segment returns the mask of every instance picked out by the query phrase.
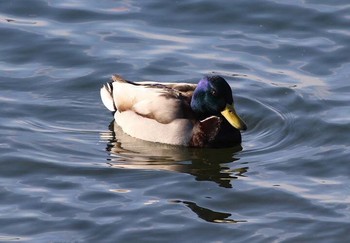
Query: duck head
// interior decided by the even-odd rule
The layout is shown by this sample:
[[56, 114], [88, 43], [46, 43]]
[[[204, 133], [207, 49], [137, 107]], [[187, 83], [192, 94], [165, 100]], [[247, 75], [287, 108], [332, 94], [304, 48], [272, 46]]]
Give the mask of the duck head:
[[191, 107], [194, 112], [201, 118], [205, 118], [211, 116], [220, 116], [220, 114], [234, 127], [239, 130], [246, 130], [247, 128], [246, 124], [243, 121], [237, 114], [234, 108], [234, 104], [233, 99], [231, 88], [224, 78], [217, 76], [208, 76], [201, 79], [198, 84], [193, 94], [191, 101]]

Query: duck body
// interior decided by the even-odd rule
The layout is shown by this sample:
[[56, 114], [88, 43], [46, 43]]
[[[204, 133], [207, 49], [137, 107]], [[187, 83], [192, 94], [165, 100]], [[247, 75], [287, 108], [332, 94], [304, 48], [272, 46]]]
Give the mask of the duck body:
[[112, 75], [113, 82], [109, 82], [102, 87], [100, 91], [102, 102], [109, 110], [113, 112], [116, 123], [120, 126], [125, 133], [131, 136], [148, 141], [176, 145], [195, 147], [222, 147], [226, 146], [237, 145], [241, 143], [241, 136], [239, 129], [245, 130], [246, 126], [233, 109], [233, 101], [231, 88], [224, 79], [218, 76], [203, 78], [198, 84], [184, 83], [135, 82], [128, 81], [117, 75]]

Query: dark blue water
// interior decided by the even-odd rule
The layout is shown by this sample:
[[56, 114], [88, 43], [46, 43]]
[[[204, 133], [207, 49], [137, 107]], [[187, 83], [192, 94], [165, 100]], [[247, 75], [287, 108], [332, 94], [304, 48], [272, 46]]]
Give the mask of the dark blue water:
[[[348, 242], [350, 227], [350, 138], [350, 6], [347, 0], [331, 1], [307, 0], [301, 1], [239, 1], [89, 1], [11, 0], [0, 3], [0, 241], [59, 242]], [[125, 135], [113, 124], [112, 117], [102, 104], [99, 95], [99, 88], [114, 72], [132, 80], [148, 80], [197, 82], [203, 75], [217, 74], [226, 78], [232, 87], [237, 111], [247, 123], [249, 129], [243, 133], [242, 148], [212, 149], [188, 149], [144, 142]]]

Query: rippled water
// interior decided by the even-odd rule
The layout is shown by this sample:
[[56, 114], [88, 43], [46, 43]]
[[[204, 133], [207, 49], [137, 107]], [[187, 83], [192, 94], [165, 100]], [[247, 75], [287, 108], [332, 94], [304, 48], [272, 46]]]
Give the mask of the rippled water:
[[[347, 0], [331, 1], [308, 0], [284, 1], [155, 1], [87, 1], [14, 0], [0, 2], [0, 182], [0, 241], [62, 242], [345, 242], [350, 239], [349, 135], [350, 127], [350, 29], [350, 6]], [[227, 78], [233, 90], [237, 109], [249, 126], [243, 134], [242, 148], [212, 149], [189, 149], [143, 142], [125, 135], [113, 124], [112, 117], [99, 100], [99, 88], [115, 72], [129, 79], [197, 82], [203, 75], [215, 73]]]

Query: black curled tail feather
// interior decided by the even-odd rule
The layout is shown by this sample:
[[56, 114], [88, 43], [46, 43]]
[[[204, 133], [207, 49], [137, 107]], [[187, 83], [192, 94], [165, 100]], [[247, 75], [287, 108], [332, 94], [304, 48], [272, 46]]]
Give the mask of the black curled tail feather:
[[140, 86], [140, 84], [133, 82], [129, 80], [124, 79], [123, 77], [117, 74], [116, 74], [112, 75], [112, 77], [113, 82], [127, 83], [138, 86], [139, 84]]

